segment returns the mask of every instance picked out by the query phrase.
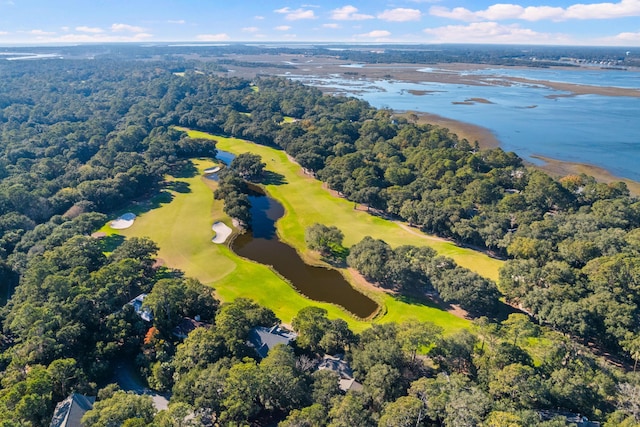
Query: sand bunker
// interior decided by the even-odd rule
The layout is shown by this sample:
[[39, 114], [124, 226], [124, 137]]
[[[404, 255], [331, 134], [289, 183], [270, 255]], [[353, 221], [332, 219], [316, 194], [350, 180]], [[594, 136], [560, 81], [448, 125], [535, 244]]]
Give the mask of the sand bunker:
[[224, 243], [231, 234], [232, 233], [232, 229], [222, 222], [217, 222], [212, 225], [212, 229], [216, 234], [212, 241], [213, 243], [220, 244]]
[[220, 166], [216, 166], [216, 167], [209, 168], [204, 170], [204, 173], [207, 174], [212, 174], [217, 172], [220, 171], [221, 167]]
[[135, 214], [129, 212], [124, 214], [115, 220], [110, 223], [110, 228], [118, 230], [126, 229], [132, 226], [135, 220], [136, 216]]

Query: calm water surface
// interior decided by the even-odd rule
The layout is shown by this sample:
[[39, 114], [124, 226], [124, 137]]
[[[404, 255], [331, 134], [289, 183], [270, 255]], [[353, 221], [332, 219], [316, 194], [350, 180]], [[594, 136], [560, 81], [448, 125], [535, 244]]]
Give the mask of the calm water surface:
[[[308, 265], [301, 259], [295, 249], [280, 241], [277, 235], [275, 222], [285, 214], [284, 207], [277, 201], [267, 196], [257, 187], [251, 187], [255, 191], [249, 198], [251, 205], [251, 222], [252, 230], [236, 237], [231, 245], [232, 250], [239, 255], [265, 265], [269, 265], [292, 284], [297, 291], [313, 300], [332, 303], [340, 306], [359, 317], [366, 318], [373, 314], [378, 308], [375, 302], [363, 294], [355, 290], [337, 270]], [[235, 158], [234, 154], [219, 149], [216, 158], [228, 165]], [[216, 179], [215, 174], [205, 176], [211, 179]]]
[[[505, 150], [514, 151], [530, 162], [541, 163], [531, 156], [541, 156], [565, 161], [592, 164], [603, 168], [618, 176], [640, 181], [640, 98], [593, 95], [563, 96], [569, 93], [534, 84], [521, 84], [485, 86], [446, 83], [352, 80], [336, 75], [326, 78], [288, 77], [324, 87], [329, 87], [365, 100], [375, 107], [435, 113], [452, 119], [485, 127], [494, 132]], [[527, 79], [640, 89], [640, 72], [604, 70], [527, 69], [485, 69], [464, 72], [468, 74], [496, 76], [498, 82], [503, 77], [521, 77]], [[456, 104], [471, 98], [483, 98], [491, 103]], [[411, 95], [408, 90], [429, 91], [424, 95]], [[424, 69], [425, 75], [438, 69]]]
[[361, 318], [366, 318], [375, 312], [378, 307], [375, 302], [352, 287], [337, 270], [311, 266], [305, 263], [294, 249], [279, 240], [276, 233], [275, 221], [284, 215], [284, 207], [274, 199], [261, 195], [249, 196], [251, 204], [252, 224], [252, 230], [236, 237], [232, 244], [233, 251], [244, 257], [272, 267], [292, 284], [299, 292], [313, 300], [327, 302], [339, 305]]

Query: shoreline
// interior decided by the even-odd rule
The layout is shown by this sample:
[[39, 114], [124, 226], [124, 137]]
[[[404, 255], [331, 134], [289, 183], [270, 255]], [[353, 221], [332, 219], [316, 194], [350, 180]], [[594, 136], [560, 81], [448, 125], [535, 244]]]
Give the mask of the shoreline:
[[459, 121], [441, 116], [433, 113], [413, 111], [397, 111], [398, 114], [404, 117], [414, 114], [418, 117], [417, 124], [430, 124], [446, 128], [452, 133], [456, 134], [460, 138], [467, 139], [471, 145], [477, 140], [481, 149], [499, 148], [501, 144], [498, 138], [490, 129], [473, 124]]
[[[296, 64], [295, 76], [308, 78], [337, 74], [346, 79], [373, 82], [377, 80], [400, 81], [414, 83], [428, 82], [477, 86], [509, 86], [517, 84], [524, 84], [549, 88], [563, 93], [548, 95], [553, 98], [592, 95], [640, 98], [640, 89], [608, 86], [599, 86], [523, 78], [512, 76], [499, 76], [495, 74], [469, 74], [468, 71], [497, 68], [516, 69], [531, 69], [525, 66], [507, 66], [467, 63], [442, 63], [420, 64], [398, 63], [363, 64], [358, 67], [349, 67], [353, 62], [332, 58], [314, 58], [309, 62]], [[414, 110], [394, 110], [395, 114], [406, 117], [413, 113], [419, 117], [417, 123], [423, 124], [427, 123], [444, 127], [473, 144], [476, 139], [481, 149], [497, 148], [503, 146], [496, 135], [488, 128], [447, 118], [432, 112], [418, 112]], [[591, 164], [576, 163], [538, 156], [531, 156], [544, 161], [544, 165], [537, 165], [525, 160], [526, 166], [541, 170], [555, 177], [584, 173], [593, 177], [599, 182], [607, 183], [620, 181], [626, 183], [632, 195], [640, 197], [640, 182], [614, 175], [605, 169]], [[289, 78], [292, 73], [282, 74], [282, 70], [270, 69], [266, 63], [263, 71]], [[568, 67], [560, 65], [552, 68], [567, 69], [574, 71], [590, 71], [591, 67]], [[416, 89], [407, 91], [417, 97], [427, 95], [433, 91]], [[280, 55], [281, 58], [298, 60], [302, 55]], [[265, 61], [264, 56], [248, 56], [256, 62]], [[243, 71], [250, 76], [255, 76], [256, 69], [247, 69]], [[482, 98], [470, 98], [467, 102], [484, 102]], [[331, 92], [327, 88], [312, 84], [324, 92]], [[500, 77], [500, 82], [495, 81], [495, 77]], [[629, 71], [637, 72], [640, 70], [634, 69]], [[274, 60], [269, 56], [269, 62]]]
[[[537, 155], [530, 156], [544, 162], [541, 166], [523, 159], [526, 166], [543, 171], [556, 178], [560, 178], [569, 175], [578, 175], [583, 173], [593, 177], [599, 182], [607, 183], [616, 182], [625, 182], [632, 196], [640, 196], [640, 182], [614, 175], [604, 168], [591, 164], [571, 162]], [[502, 147], [500, 141], [490, 129], [480, 126], [447, 118], [433, 113], [410, 111], [397, 111], [396, 113], [404, 117], [413, 114], [417, 115], [419, 124], [431, 124], [447, 128], [451, 132], [456, 134], [461, 138], [467, 139], [472, 145], [476, 140], [482, 150]]]
[[537, 165], [527, 162], [527, 166], [541, 170], [556, 178], [571, 175], [578, 175], [583, 173], [593, 177], [599, 182], [607, 183], [616, 182], [625, 182], [632, 196], [640, 196], [640, 182], [625, 178], [616, 176], [607, 170], [603, 168], [594, 165], [582, 163], [569, 162], [560, 160], [537, 155], [530, 156], [546, 163], [542, 165]]

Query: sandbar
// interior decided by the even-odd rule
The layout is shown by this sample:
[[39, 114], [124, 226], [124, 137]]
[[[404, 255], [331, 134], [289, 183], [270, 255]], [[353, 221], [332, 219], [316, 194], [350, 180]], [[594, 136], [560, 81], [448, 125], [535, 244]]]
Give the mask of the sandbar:
[[517, 82], [545, 86], [557, 90], [568, 92], [571, 94], [559, 95], [552, 95], [546, 96], [551, 99], [562, 97], [566, 97], [591, 94], [604, 96], [623, 97], [640, 97], [640, 90], [638, 89], [615, 87], [584, 85], [570, 83], [546, 81], [544, 80], [533, 80], [524, 78], [510, 77], [507, 79]]
[[129, 212], [122, 215], [115, 220], [111, 221], [110, 226], [112, 229], [121, 230], [129, 228], [133, 225], [136, 217], [134, 213]]
[[219, 244], [223, 244], [232, 233], [233, 230], [228, 226], [222, 222], [218, 221], [212, 225], [212, 229], [216, 234], [212, 240], [213, 243]]

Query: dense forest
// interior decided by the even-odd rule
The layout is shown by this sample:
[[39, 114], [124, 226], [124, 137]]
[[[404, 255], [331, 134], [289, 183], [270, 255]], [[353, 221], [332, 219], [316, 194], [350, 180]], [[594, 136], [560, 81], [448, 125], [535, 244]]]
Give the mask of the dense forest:
[[[498, 149], [482, 150], [442, 128], [417, 123], [351, 98], [323, 95], [320, 91], [281, 78], [259, 77], [251, 81], [217, 76], [196, 63], [177, 60], [147, 61], [106, 58], [98, 60], [0, 61], [0, 280], [11, 297], [0, 313], [0, 425], [48, 426], [55, 404], [73, 391], [99, 396], [85, 420], [86, 426], [149, 425], [413, 426], [418, 425], [471, 426], [559, 426], [578, 413], [614, 426], [640, 424], [640, 378], [631, 367], [640, 357], [640, 204], [622, 183], [602, 184], [585, 175], [556, 179], [526, 167], [518, 156]], [[246, 342], [252, 327], [279, 324], [275, 314], [247, 299], [219, 304], [212, 290], [178, 271], [154, 265], [157, 246], [146, 238], [116, 242], [89, 237], [116, 209], [163, 191], [165, 173], [181, 174], [193, 157], [215, 157], [215, 142], [189, 138], [173, 125], [239, 137], [287, 151], [306, 170], [348, 199], [367, 206], [372, 214], [403, 220], [415, 227], [508, 259], [496, 284], [439, 259], [426, 248], [395, 247], [367, 238], [350, 249], [347, 261], [372, 282], [397, 290], [437, 291], [449, 302], [464, 303], [477, 318], [471, 330], [447, 336], [430, 323], [377, 324], [356, 335], [339, 319], [328, 319], [322, 309], [307, 307], [291, 323], [298, 337], [292, 346], [277, 347], [262, 360]], [[110, 385], [117, 362], [133, 359], [151, 389], [171, 393], [169, 409], [158, 413], [148, 396], [137, 396]], [[362, 390], [343, 392], [334, 373], [315, 369], [321, 356], [344, 354]], [[217, 197], [246, 215], [239, 187], [256, 172], [249, 169], [226, 178]], [[151, 328], [126, 303], [141, 292], [149, 293], [144, 305], [154, 314]], [[196, 329], [183, 340], [172, 333], [183, 317], [196, 317], [210, 327]], [[620, 369], [590, 354], [585, 343], [624, 358]], [[529, 313], [492, 318], [499, 297]]]
[[[199, 58], [198, 67], [206, 67], [212, 70], [223, 71], [231, 67], [265, 67], [265, 60], [271, 68], [294, 69], [294, 65], [281, 63], [277, 55], [300, 55], [341, 59], [354, 62], [375, 63], [405, 63], [416, 64], [455, 63], [459, 62], [511, 66], [549, 67], [574, 65], [570, 59], [577, 59], [587, 63], [604, 63], [620, 67], [640, 67], [640, 55], [635, 49], [603, 46], [572, 46], [445, 44], [416, 45], [386, 44], [317, 44], [291, 42], [285, 43], [244, 44], [240, 43], [218, 44], [196, 43], [176, 45], [159, 43], [147, 44], [123, 44], [64, 46], [40, 46], [30, 47], [29, 51], [40, 54], [52, 54], [67, 58], [135, 59], [188, 59]], [[238, 55], [254, 56], [263, 55], [268, 59], [252, 60], [238, 60]], [[23, 48], [5, 47], [4, 52], [22, 52]]]

